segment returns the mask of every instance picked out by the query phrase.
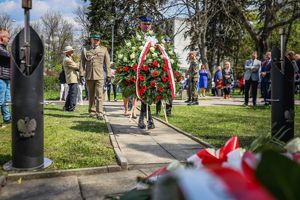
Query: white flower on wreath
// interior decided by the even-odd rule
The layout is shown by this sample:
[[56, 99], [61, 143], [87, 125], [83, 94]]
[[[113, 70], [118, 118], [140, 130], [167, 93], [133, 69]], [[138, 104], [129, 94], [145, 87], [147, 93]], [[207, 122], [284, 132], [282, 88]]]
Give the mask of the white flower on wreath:
[[128, 41], [126, 44], [127, 47], [130, 47], [131, 45], [130, 41], [129, 43]]
[[173, 51], [169, 51], [169, 53], [168, 51], [169, 55], [173, 55]]
[[153, 45], [151, 48], [150, 46], [150, 50], [153, 54], [155, 50], [155, 47]]
[[133, 52], [130, 56], [131, 59], [135, 59], [135, 54]]
[[175, 61], [172, 59], [170, 59], [170, 63], [173, 64], [174, 64]]
[[161, 41], [162, 44], [165, 44], [166, 42], [163, 38]]
[[129, 61], [128, 60], [127, 57], [124, 57], [123, 60], [125, 62]]
[[162, 55], [160, 55], [160, 58], [164, 59], [164, 56]]
[[132, 47], [132, 50], [135, 51], [136, 51], [137, 48], [136, 47]]
[[157, 59], [158, 55], [157, 53], [153, 53], [152, 55], [155, 59], [156, 57]]
[[140, 46], [139, 49], [140, 50], [142, 51], [143, 50], [143, 46]]
[[153, 36], [154, 34], [155, 33], [151, 30], [147, 33], [149, 33], [149, 35]]
[[142, 40], [142, 39], [141, 35], [137, 34], [136, 35], [136, 36], [139, 41]]
[[123, 54], [119, 54], [118, 57], [118, 59], [122, 59], [123, 58]]

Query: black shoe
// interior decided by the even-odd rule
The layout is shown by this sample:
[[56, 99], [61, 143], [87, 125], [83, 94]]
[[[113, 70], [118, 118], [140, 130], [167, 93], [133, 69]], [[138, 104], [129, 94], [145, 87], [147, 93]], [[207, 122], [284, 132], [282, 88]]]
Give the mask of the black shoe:
[[150, 118], [148, 122], [148, 129], [154, 129], [155, 127], [154, 123], [152, 118]]
[[139, 119], [138, 126], [140, 129], [145, 129], [146, 127], [146, 126], [143, 119]]
[[195, 101], [190, 104], [192, 105], [199, 105], [199, 102], [197, 101]]
[[192, 100], [188, 100], [184, 101], [184, 103], [190, 103], [191, 101]]
[[154, 129], [155, 127], [154, 123], [149, 123], [148, 125], [148, 129]]

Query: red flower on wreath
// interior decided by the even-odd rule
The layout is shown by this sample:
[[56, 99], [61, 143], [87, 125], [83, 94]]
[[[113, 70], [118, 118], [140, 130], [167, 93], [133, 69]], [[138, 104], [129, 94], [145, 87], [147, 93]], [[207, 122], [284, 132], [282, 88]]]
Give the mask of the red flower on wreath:
[[126, 73], [129, 69], [129, 67], [127, 66], [126, 67], [125, 65], [124, 70]]
[[158, 63], [155, 59], [152, 63], [152, 64], [154, 67], [158, 67], [159, 64]]
[[152, 77], [156, 77], [160, 74], [156, 71], [153, 71], [152, 75], [154, 76]]
[[135, 70], [137, 70], [138, 66], [139, 65], [135, 64], [131, 67]]
[[157, 86], [156, 85], [156, 82], [154, 81], [153, 81], [149, 84], [153, 87]]
[[180, 82], [181, 81], [181, 77], [178, 77], [177, 80], [177, 82]]
[[163, 90], [163, 89], [164, 88], [160, 87], [156, 90], [161, 93]]
[[162, 79], [163, 82], [166, 82], [167, 81], [167, 77], [165, 76], [163, 76]]
[[150, 68], [146, 65], [144, 65], [143, 70], [147, 72], [149, 69]]
[[132, 82], [136, 82], [136, 81], [135, 77], [130, 77], [130, 81]]
[[178, 77], [179, 75], [178, 71], [175, 71], [175, 77]]
[[144, 76], [140, 76], [139, 79], [140, 81], [144, 81], [145, 79], [145, 77]]
[[140, 94], [144, 94], [147, 88], [145, 85], [141, 87], [140, 90]]
[[156, 99], [159, 101], [163, 98], [161, 97], [163, 96], [159, 95], [155, 97], [157, 98]]
[[117, 67], [117, 71], [120, 72], [122, 71], [122, 69], [119, 65], [119, 67]]
[[168, 71], [168, 66], [166, 65], [164, 65], [163, 68], [164, 71]]

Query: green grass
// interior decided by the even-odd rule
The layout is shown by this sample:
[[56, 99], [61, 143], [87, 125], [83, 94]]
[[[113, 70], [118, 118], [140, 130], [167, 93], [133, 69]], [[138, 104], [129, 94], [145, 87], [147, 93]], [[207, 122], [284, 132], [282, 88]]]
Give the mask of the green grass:
[[[53, 161], [53, 163], [49, 169], [70, 169], [75, 168], [96, 167], [108, 165], [116, 163], [114, 152], [110, 143], [105, 122], [94, 119], [88, 117], [87, 106], [77, 106], [75, 112], [62, 112], [62, 105], [56, 105], [54, 106], [45, 106], [44, 113], [45, 111], [44, 120], [44, 138], [45, 144], [44, 146], [45, 156]], [[11, 124], [5, 128], [1, 129], [0, 138], [0, 166], [11, 159]]]
[[[271, 108], [267, 107], [259, 107], [254, 111], [252, 107], [234, 106], [205, 106], [207, 107], [199, 106], [178, 106], [173, 108], [172, 113], [172, 117], [168, 117], [169, 123], [170, 123], [183, 130], [192, 134], [217, 147], [223, 146], [230, 137], [235, 135], [239, 137], [240, 145], [245, 148], [249, 146], [254, 139], [258, 136], [267, 134], [271, 132]], [[300, 137], [300, 106], [296, 106], [295, 109], [296, 114], [295, 119], [295, 135]], [[162, 111], [160, 117], [164, 119], [163, 113]]]

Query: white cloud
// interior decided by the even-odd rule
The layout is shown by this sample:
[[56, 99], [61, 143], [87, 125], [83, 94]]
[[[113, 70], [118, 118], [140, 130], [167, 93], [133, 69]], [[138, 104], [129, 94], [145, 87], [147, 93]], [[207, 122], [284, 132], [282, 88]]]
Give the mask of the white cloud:
[[[73, 13], [76, 8], [81, 5], [85, 5], [88, 3], [85, 3], [81, 0], [33, 0], [33, 4], [32, 7], [33, 7], [30, 11], [31, 16], [31, 20], [34, 21], [39, 20], [47, 11], [58, 12], [68, 21], [73, 24], [75, 29], [80, 29], [79, 25], [75, 22], [74, 17], [75, 17]], [[21, 0], [3, 0], [5, 1], [0, 0], [0, 5], [1, 11], [3, 11], [6, 13], [11, 16], [11, 18], [16, 20], [18, 25], [19, 24], [23, 24], [23, 10], [21, 4]]]

